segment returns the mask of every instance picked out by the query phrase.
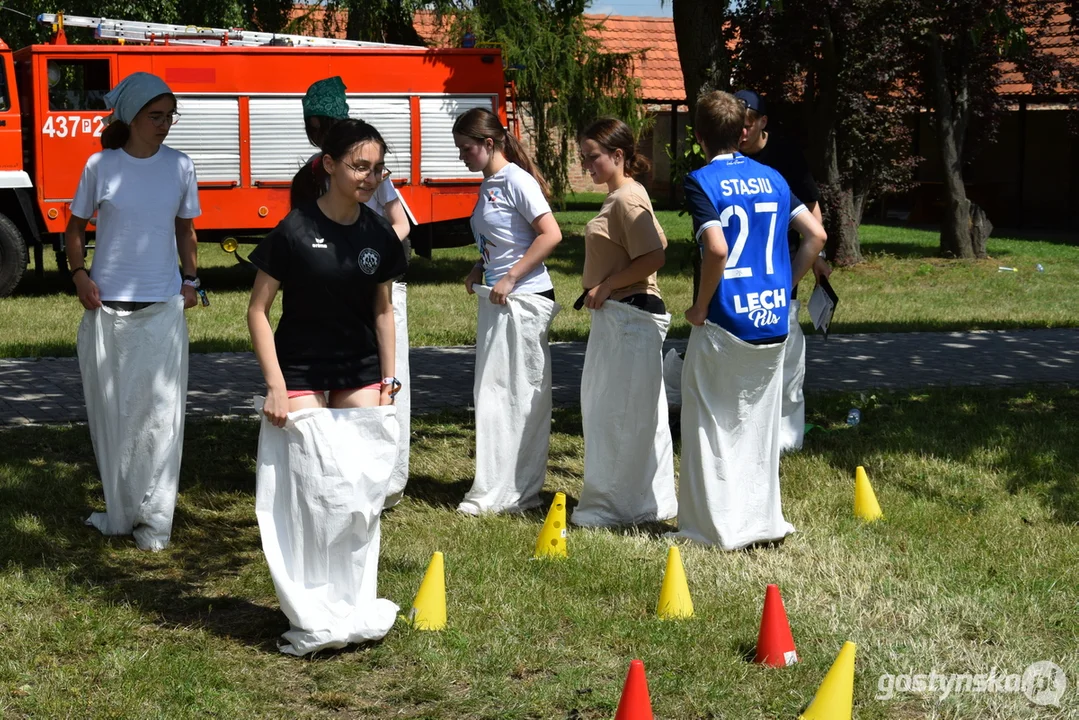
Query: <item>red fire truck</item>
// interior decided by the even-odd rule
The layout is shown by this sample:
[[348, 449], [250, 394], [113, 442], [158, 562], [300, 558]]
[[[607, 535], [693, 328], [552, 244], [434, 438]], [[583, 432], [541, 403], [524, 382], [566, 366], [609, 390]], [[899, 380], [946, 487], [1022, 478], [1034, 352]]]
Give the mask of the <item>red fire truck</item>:
[[[161, 76], [176, 93], [181, 121], [172, 128], [166, 144], [189, 155], [197, 168], [202, 215], [195, 221], [200, 240], [220, 242], [228, 249], [261, 236], [287, 213], [290, 179], [313, 151], [304, 132], [301, 99], [310, 83], [328, 76], [341, 75], [347, 88], [350, 112], [377, 127], [389, 145], [387, 164], [413, 224], [413, 247], [426, 256], [450, 226], [471, 214], [481, 177], [460, 163], [450, 130], [456, 115], [476, 106], [491, 108], [507, 123], [506, 85], [498, 49], [433, 49], [321, 38], [43, 14], [40, 19], [53, 24], [55, 37], [48, 43], [13, 51], [0, 40], [0, 298], [10, 294], [25, 272], [31, 247], [40, 274], [44, 247], [51, 244], [62, 264], [63, 236], [76, 186], [86, 159], [98, 149], [107, 111], [103, 96], [124, 77], [137, 70]], [[98, 38], [118, 40], [111, 44], [66, 44], [64, 25], [94, 27]]]

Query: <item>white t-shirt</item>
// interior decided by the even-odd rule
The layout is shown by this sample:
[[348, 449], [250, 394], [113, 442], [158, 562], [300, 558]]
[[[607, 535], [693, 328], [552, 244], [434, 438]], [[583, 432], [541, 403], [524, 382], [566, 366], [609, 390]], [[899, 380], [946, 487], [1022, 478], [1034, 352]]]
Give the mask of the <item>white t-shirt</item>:
[[[537, 236], [531, 224], [535, 219], [552, 211], [538, 183], [533, 176], [515, 164], [510, 163], [481, 182], [478, 201], [471, 218], [471, 228], [483, 258], [486, 285], [493, 286], [524, 256]], [[545, 265], [541, 264], [515, 285], [513, 292], [540, 293], [554, 288]]]
[[391, 202], [400, 198], [397, 190], [391, 181], [387, 180], [380, 183], [377, 188], [371, 199], [365, 203], [368, 207], [382, 217], [386, 217], [385, 206]]
[[179, 294], [181, 283], [175, 227], [176, 217], [190, 219], [201, 215], [194, 164], [187, 155], [164, 145], [150, 158], [136, 158], [119, 149], [98, 151], [88, 159], [71, 206], [72, 215], [89, 220], [97, 210], [95, 250], [90, 273], [104, 301], [161, 302]]

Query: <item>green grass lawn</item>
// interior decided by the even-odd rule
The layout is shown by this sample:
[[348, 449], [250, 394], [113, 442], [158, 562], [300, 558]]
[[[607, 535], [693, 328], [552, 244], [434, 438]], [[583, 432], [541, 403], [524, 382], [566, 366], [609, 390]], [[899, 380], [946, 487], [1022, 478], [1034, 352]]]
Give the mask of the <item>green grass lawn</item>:
[[[1079, 325], [1079, 246], [1057, 236], [1040, 239], [991, 238], [988, 246], [993, 259], [977, 263], [937, 259], [938, 234], [929, 231], [869, 225], [860, 228], [866, 262], [854, 268], [836, 270], [831, 281], [841, 299], [831, 330], [838, 333], [858, 332], [1059, 327]], [[433, 261], [417, 259], [408, 272], [410, 332], [413, 345], [473, 344], [475, 339], [476, 299], [464, 292], [463, 279], [478, 256], [472, 247], [436, 251]], [[51, 268], [44, 279], [27, 277], [14, 297], [0, 300], [0, 357], [71, 355], [82, 309], [74, 296], [63, 293], [67, 283]], [[193, 352], [250, 350], [245, 311], [253, 272], [213, 245], [200, 245], [200, 275], [211, 296], [212, 306], [188, 313]], [[584, 226], [596, 210], [574, 209], [557, 214], [565, 239], [548, 263], [563, 310], [553, 322], [552, 340], [583, 340], [588, 336], [589, 314], [571, 309], [580, 292]], [[659, 275], [659, 285], [673, 317], [670, 333], [673, 337], [687, 336], [689, 327], [682, 314], [691, 301], [693, 245], [690, 218], [667, 210], [657, 214], [670, 240], [667, 263]], [[800, 296], [807, 298], [812, 289], [812, 279], [803, 280]], [[998, 273], [1000, 264], [1020, 269], [1018, 273]], [[802, 313], [803, 324], [809, 332], [808, 314]], [[51, 252], [45, 262], [55, 268]], [[569, 207], [588, 207], [583, 200]], [[1040, 262], [1045, 272], [1034, 271]]]
[[[412, 475], [405, 502], [384, 517], [379, 592], [408, 610], [432, 551], [446, 555], [449, 628], [441, 633], [415, 632], [399, 624], [382, 643], [301, 660], [278, 654], [274, 638], [287, 628], [262, 558], [253, 505], [256, 423], [190, 420], [172, 547], [160, 554], [139, 553], [129, 538], [102, 538], [81, 521], [103, 503], [85, 426], [0, 429], [0, 716], [11, 718], [611, 718], [630, 659], [645, 660], [656, 718], [793, 718], [810, 699], [844, 641], [856, 641], [855, 717], [960, 719], [1073, 718], [1079, 677], [1079, 485], [1079, 390], [1043, 387], [883, 394], [859, 399], [864, 419], [855, 429], [833, 423], [856, 399], [843, 395], [811, 396], [809, 419], [827, 429], [810, 433], [805, 450], [782, 461], [785, 513], [799, 531], [778, 548], [728, 554], [689, 546], [682, 552], [697, 616], [688, 622], [659, 621], [654, 614], [668, 545], [661, 525], [620, 532], [570, 529], [568, 561], [535, 563], [529, 559], [543, 516], [471, 518], [452, 510], [471, 482], [472, 418], [449, 414], [414, 419]], [[1069, 680], [1061, 709], [1033, 707], [1022, 694], [898, 695], [890, 701], [876, 700], [881, 673], [1018, 673], [1041, 659], [1060, 664]], [[743, 660], [755, 644], [765, 584], [779, 583], [802, 662], [785, 670], [764, 669]], [[579, 414], [556, 411], [546, 493], [579, 494], [583, 461]], [[865, 526], [852, 517], [852, 479], [857, 464], [867, 467], [886, 520]]]

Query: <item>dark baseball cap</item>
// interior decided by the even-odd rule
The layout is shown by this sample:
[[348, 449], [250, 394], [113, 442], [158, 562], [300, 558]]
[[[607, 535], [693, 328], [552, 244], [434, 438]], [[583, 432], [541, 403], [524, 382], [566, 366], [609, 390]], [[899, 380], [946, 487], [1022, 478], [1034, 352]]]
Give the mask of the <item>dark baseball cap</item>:
[[755, 92], [751, 90], [739, 90], [734, 96], [743, 101], [748, 109], [755, 111], [759, 115], [763, 116], [767, 114], [766, 104], [763, 98]]

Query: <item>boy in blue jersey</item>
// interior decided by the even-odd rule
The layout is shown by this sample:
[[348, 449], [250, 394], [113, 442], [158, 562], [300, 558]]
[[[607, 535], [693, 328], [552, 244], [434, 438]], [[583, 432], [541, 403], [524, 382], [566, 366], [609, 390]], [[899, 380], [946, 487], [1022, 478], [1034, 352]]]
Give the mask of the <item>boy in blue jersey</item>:
[[[782, 516], [779, 483], [780, 423], [783, 357], [792, 287], [808, 272], [827, 238], [822, 226], [796, 197], [778, 172], [741, 155], [737, 150], [745, 128], [745, 104], [726, 92], [711, 92], [699, 98], [695, 120], [697, 137], [712, 162], [687, 176], [684, 186], [703, 260], [698, 298], [685, 316], [693, 326], [683, 369], [682, 454], [679, 493], [679, 536], [731, 550], [758, 543], [780, 540], [795, 529]], [[792, 260], [786, 239], [788, 228], [798, 231], [803, 240]]]

